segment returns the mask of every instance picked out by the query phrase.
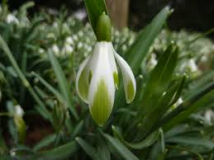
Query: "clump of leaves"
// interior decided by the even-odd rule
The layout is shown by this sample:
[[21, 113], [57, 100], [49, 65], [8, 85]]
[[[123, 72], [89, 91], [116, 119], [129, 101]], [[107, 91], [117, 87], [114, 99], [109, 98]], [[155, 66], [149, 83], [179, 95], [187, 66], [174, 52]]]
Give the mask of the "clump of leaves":
[[[212, 159], [214, 143], [212, 140], [213, 132], [212, 110], [214, 94], [213, 72], [208, 67], [206, 71], [200, 68], [200, 60], [204, 55], [210, 62], [213, 50], [213, 44], [206, 38], [193, 41], [196, 36], [185, 32], [176, 33], [166, 30], [161, 32], [162, 28], [171, 12], [168, 7], [164, 8], [153, 20], [148, 26], [138, 33], [133, 32], [127, 29], [121, 32], [114, 30], [113, 35], [113, 42], [118, 52], [124, 53], [124, 57], [130, 64], [137, 79], [137, 97], [131, 105], [126, 105], [122, 89], [118, 90], [113, 114], [108, 122], [103, 128], [99, 128], [90, 117], [87, 106], [77, 97], [74, 85], [77, 67], [82, 59], [90, 53], [95, 40], [91, 27], [67, 15], [64, 11], [56, 17], [45, 13], [41, 13], [31, 19], [27, 18], [27, 8], [32, 6], [32, 3], [27, 3], [14, 13], [10, 13], [7, 9], [3, 9], [4, 13], [0, 22], [0, 83], [2, 95], [0, 118], [1, 127], [0, 132], [0, 154], [3, 159], [29, 159], [42, 160], [83, 159], [105, 160], [124, 159], [128, 160], [149, 159]], [[195, 70], [185, 73], [180, 69], [184, 63], [188, 63], [193, 58], [199, 74], [193, 75]], [[29, 139], [35, 132], [39, 137], [35, 143], [30, 143]], [[197, 50], [203, 45], [205, 50]], [[46, 130], [45, 134], [40, 130]], [[124, 87], [120, 83], [120, 88]], [[152, 55], [156, 57], [151, 59]], [[205, 42], [209, 41], [209, 45]]]

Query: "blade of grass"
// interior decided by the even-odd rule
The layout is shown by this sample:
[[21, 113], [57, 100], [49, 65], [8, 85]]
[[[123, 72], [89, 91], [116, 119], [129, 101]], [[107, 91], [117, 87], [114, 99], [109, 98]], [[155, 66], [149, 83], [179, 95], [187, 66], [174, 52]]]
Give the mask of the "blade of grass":
[[115, 136], [116, 137], [127, 146], [130, 148], [138, 150], [141, 150], [146, 148], [150, 146], [155, 143], [155, 140], [156, 142], [158, 138], [160, 134], [160, 133], [161, 132], [157, 131], [153, 133], [149, 136], [145, 138], [145, 139], [140, 142], [136, 143], [132, 143], [125, 141], [123, 137], [116, 128], [117, 127], [112, 126], [112, 129]]
[[[42, 102], [38, 96], [34, 91], [27, 79], [22, 72], [16, 61], [13, 56], [13, 55], [8, 46], [0, 34], [0, 46], [1, 48], [4, 52], [8, 58], [13, 67], [17, 73], [17, 74], [19, 77], [23, 85], [23, 86], [27, 88], [29, 92], [35, 100], [40, 108], [39, 110], [41, 115], [45, 118], [51, 121], [51, 116], [47, 109], [45, 108], [45, 104]], [[36, 109], [38, 109], [37, 107]]]
[[146, 115], [148, 115], [154, 108], [155, 103], [157, 102], [160, 96], [162, 96], [163, 93], [171, 79], [173, 74], [173, 72], [176, 66], [178, 57], [178, 48], [175, 47], [174, 44], [170, 44], [164, 52], [158, 61], [158, 63], [152, 72], [149, 78], [147, 83], [140, 103], [144, 105], [139, 113], [140, 116], [143, 117]]
[[66, 101], [71, 112], [76, 120], [78, 120], [79, 119], [75, 109], [74, 110], [74, 106], [72, 104], [71, 93], [69, 89], [70, 88], [67, 82], [66, 78], [60, 65], [58, 61], [52, 52], [52, 51], [49, 50], [48, 53], [50, 60], [51, 63], [56, 76], [57, 80], [60, 90], [62, 93]]
[[113, 147], [120, 155], [121, 156], [126, 160], [139, 160], [138, 157], [137, 157], [124, 145], [116, 138], [113, 137], [107, 134], [103, 134], [106, 139]]
[[75, 154], [78, 149], [79, 148], [77, 143], [75, 141], [71, 141], [73, 142], [70, 142], [61, 146], [55, 148], [51, 150], [45, 151], [39, 153], [39, 158], [40, 156], [39, 160], [60, 160], [70, 157]]
[[33, 72], [32, 71], [32, 75], [36, 77], [37, 79], [38, 77], [38, 79], [51, 93], [57, 97], [60, 102], [64, 103], [65, 100], [63, 98], [59, 92], [46, 81], [39, 75], [37, 73]]
[[138, 71], [141, 63], [143, 61], [147, 54], [150, 48], [150, 47], [161, 30], [163, 26], [166, 21], [167, 17], [170, 15], [171, 11], [169, 8], [170, 7], [166, 7], [162, 9], [147, 27], [140, 32], [136, 40], [133, 44], [133, 45], [127, 52], [127, 56], [126, 58], [134, 73], [135, 75]]
[[204, 160], [202, 156], [198, 153], [190, 149], [178, 146], [174, 146], [168, 145], [166, 147], [169, 149], [173, 149], [181, 151], [185, 151], [190, 153], [194, 155], [195, 155], [195, 158], [196, 156], [198, 160]]
[[100, 156], [99, 158], [97, 151], [94, 147], [89, 144], [84, 140], [81, 138], [77, 137], [76, 140], [77, 142], [86, 153], [94, 160], [100, 160]]
[[214, 82], [213, 82], [198, 90], [200, 91], [197, 93], [189, 99], [184, 102], [171, 112], [160, 120], [157, 127], [159, 127], [164, 126], [166, 130], [171, 128], [180, 122], [184, 120], [191, 114], [197, 111], [206, 107], [209, 103], [213, 102], [214, 94]]

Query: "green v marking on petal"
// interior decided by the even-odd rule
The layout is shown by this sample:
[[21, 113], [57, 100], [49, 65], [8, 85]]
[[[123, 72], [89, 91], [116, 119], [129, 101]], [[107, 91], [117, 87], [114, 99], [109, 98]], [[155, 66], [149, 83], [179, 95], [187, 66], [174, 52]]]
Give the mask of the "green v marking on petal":
[[93, 104], [90, 108], [90, 111], [92, 116], [95, 121], [99, 126], [103, 126], [103, 125], [109, 117], [112, 109], [110, 96], [108, 90], [108, 89], [104, 80], [102, 79], [101, 79], [98, 85], [97, 90], [94, 96]]

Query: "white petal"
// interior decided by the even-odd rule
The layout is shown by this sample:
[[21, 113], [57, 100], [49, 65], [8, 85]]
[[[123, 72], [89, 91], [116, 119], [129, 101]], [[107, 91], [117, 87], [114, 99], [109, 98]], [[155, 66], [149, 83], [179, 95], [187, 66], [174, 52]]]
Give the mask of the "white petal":
[[[100, 42], [95, 46], [95, 50], [93, 54], [96, 55], [97, 60], [95, 64], [92, 63], [89, 65], [93, 64], [92, 68], [92, 76], [91, 83], [89, 89], [89, 98], [88, 96], [90, 112], [93, 118], [96, 122], [98, 125], [102, 126], [109, 117], [113, 107], [115, 91], [114, 82], [111, 66], [109, 59], [108, 46], [107, 42]], [[91, 58], [94, 59], [96, 58]]]
[[78, 94], [82, 100], [86, 103], [88, 103], [88, 94], [89, 86], [88, 75], [89, 77], [88, 73], [88, 69], [87, 71], [86, 66], [88, 62], [90, 57], [87, 57], [81, 64], [79, 70], [77, 74], [76, 83], [76, 89]]
[[114, 54], [119, 65], [122, 73], [123, 80], [125, 92], [126, 98], [127, 103], [131, 103], [133, 100], [135, 96], [136, 92], [136, 83], [135, 78], [132, 71], [130, 67], [127, 63], [120, 55], [115, 52], [114, 53]]
[[113, 47], [112, 43], [109, 43], [108, 50], [109, 60], [111, 68], [113, 72], [114, 82], [116, 88], [118, 89], [119, 81], [118, 76], [118, 72], [115, 60], [114, 53], [115, 52]]

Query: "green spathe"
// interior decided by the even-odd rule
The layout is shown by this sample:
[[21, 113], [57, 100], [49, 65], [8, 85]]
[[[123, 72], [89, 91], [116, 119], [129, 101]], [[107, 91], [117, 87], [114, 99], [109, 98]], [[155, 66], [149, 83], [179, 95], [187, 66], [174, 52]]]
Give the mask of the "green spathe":
[[95, 32], [97, 39], [98, 42], [104, 41], [109, 42], [111, 42], [111, 21], [108, 15], [104, 14], [102, 14], [99, 18], [97, 22], [97, 23], [96, 27]]
[[95, 92], [93, 103], [91, 107], [90, 106], [90, 110], [92, 117], [99, 126], [103, 126], [103, 125], [109, 117], [112, 109], [111, 101], [107, 86], [106, 85], [105, 81], [102, 79], [101, 79], [98, 85], [96, 93]]

